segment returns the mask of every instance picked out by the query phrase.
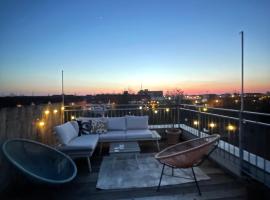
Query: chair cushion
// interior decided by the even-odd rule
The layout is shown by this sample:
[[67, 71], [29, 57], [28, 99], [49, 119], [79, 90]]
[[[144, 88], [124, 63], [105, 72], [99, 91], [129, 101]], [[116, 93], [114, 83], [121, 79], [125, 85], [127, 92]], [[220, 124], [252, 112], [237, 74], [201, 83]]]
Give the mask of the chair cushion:
[[127, 130], [126, 133], [126, 138], [129, 139], [145, 139], [152, 138], [152, 132], [149, 130]]
[[71, 140], [66, 146], [69, 148], [74, 148], [74, 150], [79, 149], [89, 149], [94, 150], [98, 142], [99, 136], [97, 135], [82, 135], [79, 137], [77, 137]]
[[148, 129], [148, 116], [126, 116], [127, 130], [142, 129]]
[[120, 141], [118, 140], [124, 141], [126, 137], [126, 135], [125, 131], [110, 131], [105, 134], [100, 134], [99, 136], [99, 140], [100, 142], [113, 141]]
[[108, 130], [126, 130], [126, 118], [124, 117], [112, 117], [108, 118]]
[[78, 135], [78, 133], [74, 127], [71, 122], [66, 122], [66, 123], [55, 127], [54, 129], [56, 133], [56, 135], [58, 138], [60, 143], [66, 145], [74, 138], [76, 138]]

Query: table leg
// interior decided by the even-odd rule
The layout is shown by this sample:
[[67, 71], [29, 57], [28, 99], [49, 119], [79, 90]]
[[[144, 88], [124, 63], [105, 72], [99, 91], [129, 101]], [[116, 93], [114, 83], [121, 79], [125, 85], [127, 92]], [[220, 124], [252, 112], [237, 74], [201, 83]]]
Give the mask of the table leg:
[[137, 153], [135, 153], [135, 159], [138, 167], [139, 169], [139, 164], [137, 156]]
[[160, 151], [160, 148], [158, 140], [156, 140], [156, 143], [158, 151]]
[[88, 169], [91, 174], [92, 169], [90, 159], [91, 158], [87, 157]]

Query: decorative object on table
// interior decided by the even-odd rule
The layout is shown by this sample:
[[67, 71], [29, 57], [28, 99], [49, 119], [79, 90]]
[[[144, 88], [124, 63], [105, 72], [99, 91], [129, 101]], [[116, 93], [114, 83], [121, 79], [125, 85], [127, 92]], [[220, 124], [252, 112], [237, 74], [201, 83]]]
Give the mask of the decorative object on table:
[[77, 169], [75, 164], [70, 157], [59, 151], [51, 147], [41, 143], [35, 141], [24, 139], [12, 139], [8, 140], [3, 144], [2, 149], [5, 156], [17, 169], [25, 175], [32, 180], [42, 183], [51, 184], [61, 184], [66, 183], [72, 181], [75, 177], [77, 173]]
[[194, 170], [193, 168], [198, 166], [202, 164], [205, 159], [218, 147], [220, 136], [217, 134], [201, 138], [198, 138], [184, 142], [171, 146], [156, 154], [155, 158], [163, 165], [158, 187], [157, 188], [157, 192], [160, 188], [162, 178], [164, 174], [164, 170], [165, 166], [172, 169], [172, 176], [174, 176], [174, 169], [179, 168], [183, 169], [190, 168], [192, 169], [193, 176], [192, 178], [195, 182], [198, 190], [199, 196], [201, 193]]

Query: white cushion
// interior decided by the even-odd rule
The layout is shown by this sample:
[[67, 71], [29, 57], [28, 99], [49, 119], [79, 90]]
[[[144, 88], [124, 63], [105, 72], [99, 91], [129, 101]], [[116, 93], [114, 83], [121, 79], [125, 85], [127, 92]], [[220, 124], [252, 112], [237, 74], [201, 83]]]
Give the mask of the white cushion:
[[70, 122], [73, 126], [75, 129], [78, 134], [79, 132], [79, 126], [77, 121], [70, 121]]
[[152, 138], [152, 132], [149, 130], [127, 130], [126, 133], [126, 138], [129, 139], [148, 139]]
[[73, 148], [74, 150], [79, 149], [89, 149], [94, 150], [98, 142], [99, 136], [97, 135], [82, 135], [80, 136], [75, 138], [70, 141], [67, 145], [68, 148]]
[[148, 116], [126, 116], [127, 130], [140, 129], [148, 129]]
[[110, 131], [105, 134], [100, 134], [99, 136], [99, 140], [100, 142], [117, 141], [121, 140], [124, 141], [126, 137], [126, 135], [125, 131]]
[[124, 117], [109, 117], [108, 120], [108, 130], [126, 130], [126, 118]]
[[66, 145], [74, 138], [78, 136], [78, 133], [72, 124], [73, 123], [67, 122], [66, 123], [55, 127], [54, 129], [58, 138], [60, 143]]

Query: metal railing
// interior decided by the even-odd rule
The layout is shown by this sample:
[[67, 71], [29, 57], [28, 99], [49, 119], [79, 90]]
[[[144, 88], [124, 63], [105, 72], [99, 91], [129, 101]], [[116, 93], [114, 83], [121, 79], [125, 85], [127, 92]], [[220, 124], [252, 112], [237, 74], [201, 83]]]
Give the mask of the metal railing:
[[[177, 128], [181, 128], [187, 133], [196, 137], [202, 137], [207, 135], [216, 133], [221, 135], [221, 140], [218, 149], [215, 154], [220, 163], [232, 168], [231, 170], [238, 170], [264, 183], [265, 185], [270, 186], [270, 150], [267, 141], [270, 141], [270, 114], [266, 113], [261, 113], [246, 111], [243, 112], [243, 121], [239, 120], [239, 110], [216, 108], [207, 108], [200, 106], [180, 104], [182, 105], [158, 105], [158, 107], [152, 108], [146, 105], [116, 105], [109, 107], [103, 105], [98, 109], [93, 109], [90, 107], [66, 107], [64, 114], [65, 121], [71, 120], [80, 117], [95, 117], [99, 116], [110, 117], [118, 117], [128, 115], [149, 115], [149, 127], [153, 129]], [[241, 122], [243, 129], [242, 143], [240, 146], [239, 141], [239, 126]], [[241, 151], [243, 152], [241, 156]]]

